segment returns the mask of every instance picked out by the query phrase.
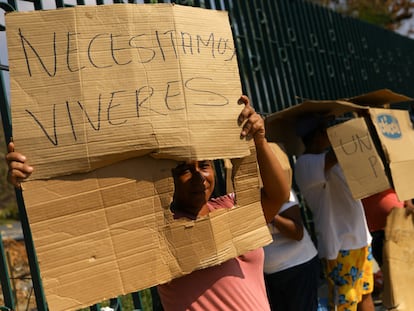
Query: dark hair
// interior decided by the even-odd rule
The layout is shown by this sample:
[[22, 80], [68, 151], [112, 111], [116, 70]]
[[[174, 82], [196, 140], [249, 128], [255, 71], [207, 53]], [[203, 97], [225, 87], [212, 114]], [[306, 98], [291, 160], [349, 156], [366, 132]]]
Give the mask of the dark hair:
[[309, 147], [312, 143], [314, 138], [318, 133], [322, 133], [326, 130], [326, 126], [322, 125], [321, 125], [309, 132], [305, 135], [301, 137], [302, 141], [305, 146], [305, 147]]

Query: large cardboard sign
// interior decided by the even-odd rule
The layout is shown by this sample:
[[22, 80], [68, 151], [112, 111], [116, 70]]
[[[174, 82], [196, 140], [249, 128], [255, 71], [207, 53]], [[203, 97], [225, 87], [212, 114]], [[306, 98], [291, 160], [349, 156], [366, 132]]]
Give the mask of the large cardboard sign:
[[[260, 204], [260, 186], [255, 153], [241, 137], [236, 119], [242, 108], [237, 103], [241, 90], [233, 41], [226, 13], [174, 5], [131, 5], [123, 4], [7, 14], [6, 18], [10, 60], [13, 131], [17, 151], [24, 153], [35, 168], [32, 178], [22, 185], [24, 198], [49, 310], [76, 310], [106, 299], [157, 285], [199, 269], [218, 264], [271, 242]], [[178, 159], [201, 159], [232, 158], [233, 189], [237, 196], [237, 207], [218, 211], [195, 221], [173, 220], [169, 208], [173, 191], [171, 169]]]
[[410, 119], [408, 111], [404, 110], [388, 109], [370, 109], [370, 116], [382, 145], [387, 163], [389, 164], [393, 186], [397, 193], [400, 200], [406, 200], [414, 198], [412, 183], [412, 176], [414, 176], [414, 132], [413, 125]]
[[403, 311], [414, 310], [414, 297], [410, 288], [414, 281], [414, 271], [413, 267], [414, 249], [414, 242], [412, 238], [414, 234], [414, 220], [412, 215], [409, 216], [405, 215], [405, 210], [400, 208], [394, 208], [387, 218], [387, 223], [385, 231], [384, 254], [384, 264], [382, 268], [384, 276], [384, 287], [383, 304], [388, 310]]
[[348, 121], [346, 123], [331, 127], [328, 130], [330, 140], [338, 161], [343, 169], [345, 177], [353, 195], [356, 198], [362, 198], [375, 193], [379, 192], [379, 189], [385, 190], [390, 188], [391, 186], [385, 173], [385, 169], [381, 158], [378, 153], [364, 119], [362, 118], [356, 118]]
[[[248, 154], [247, 144], [241, 143], [236, 119], [241, 109], [237, 103], [241, 90], [237, 59], [227, 12], [167, 4], [145, 5], [117, 4], [101, 6], [81, 6], [58, 10], [10, 13], [6, 17], [10, 72], [14, 139], [21, 152], [28, 156], [36, 168], [33, 178], [46, 178], [79, 172], [85, 172], [124, 159], [149, 154], [163, 158], [181, 159], [185, 158], [206, 159], [242, 157]], [[219, 136], [216, 129], [221, 129]]]
[[73, 174], [68, 176], [46, 180], [35, 180], [24, 183], [24, 196], [47, 302], [50, 310], [76, 310], [109, 298], [147, 288], [200, 269], [219, 264], [253, 249], [266, 245], [272, 241], [267, 229], [260, 203], [260, 184], [254, 150], [250, 156], [233, 160], [233, 186], [237, 196], [237, 207], [229, 210], [219, 210], [195, 221], [173, 220], [169, 208], [173, 192], [171, 169], [176, 165], [176, 161], [157, 159], [147, 156], [125, 160], [87, 173]]
[[414, 173], [414, 133], [413, 126], [410, 120], [408, 111], [404, 110], [375, 108], [369, 108], [369, 117], [352, 119], [340, 125], [329, 128], [328, 133], [339, 162], [344, 171], [345, 176], [354, 198], [363, 198], [368, 196], [393, 187], [400, 200], [407, 200], [414, 197], [414, 191], [410, 180]]

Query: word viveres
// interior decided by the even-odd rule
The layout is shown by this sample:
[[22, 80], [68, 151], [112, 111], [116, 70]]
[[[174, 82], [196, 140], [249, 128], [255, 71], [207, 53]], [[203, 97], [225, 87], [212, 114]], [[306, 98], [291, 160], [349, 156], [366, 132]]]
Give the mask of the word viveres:
[[183, 81], [168, 81], [163, 85], [158, 85], [158, 88], [146, 85], [134, 90], [129, 90], [121, 89], [104, 94], [100, 93], [95, 100], [89, 101], [87, 105], [82, 100], [72, 101], [67, 101], [62, 104], [52, 104], [50, 110], [50, 116], [43, 120], [33, 111], [29, 109], [24, 110], [34, 121], [43, 134], [52, 145], [59, 146], [59, 133], [61, 129], [70, 125], [72, 137], [75, 143], [78, 139], [78, 131], [82, 131], [86, 129], [83, 124], [79, 122], [79, 118], [86, 121], [85, 125], [89, 125], [94, 132], [100, 132], [103, 128], [124, 126], [134, 120], [138, 120], [141, 118], [167, 117], [173, 113], [183, 111], [187, 112], [188, 105], [184, 97], [195, 97], [208, 94], [211, 99], [207, 102], [192, 103], [193, 106], [216, 107], [220, 107], [229, 105], [229, 99], [224, 95], [211, 89], [211, 85], [212, 79], [203, 77], [193, 77]]
[[172, 30], [162, 31], [156, 30], [152, 33], [141, 33], [130, 35], [107, 33], [89, 34], [72, 32], [58, 33], [54, 32], [49, 36], [50, 44], [44, 43], [47, 38], [43, 37], [41, 43], [37, 42], [34, 38], [30, 38], [24, 34], [21, 28], [19, 28], [19, 36], [29, 76], [33, 76], [32, 62], [38, 62], [42, 70], [50, 77], [54, 77], [61, 71], [77, 72], [89, 68], [103, 69], [118, 66], [144, 64], [156, 61], [161, 62], [175, 61], [184, 56], [207, 56], [214, 61], [232, 61], [236, 54], [232, 39], [219, 37], [213, 33], [205, 36]]

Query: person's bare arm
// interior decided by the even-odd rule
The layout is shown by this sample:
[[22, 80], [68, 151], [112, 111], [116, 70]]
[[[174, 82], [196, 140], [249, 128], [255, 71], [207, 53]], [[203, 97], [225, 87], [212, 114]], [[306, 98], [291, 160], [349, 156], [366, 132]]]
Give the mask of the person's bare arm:
[[245, 105], [238, 119], [239, 124], [243, 126], [241, 134], [241, 138], [245, 137], [248, 139], [254, 139], [256, 150], [258, 164], [263, 184], [261, 200], [263, 212], [267, 222], [271, 222], [279, 210], [283, 203], [287, 202], [289, 196], [290, 186], [288, 183], [287, 177], [279, 161], [269, 145], [265, 137], [265, 132], [264, 121], [262, 117], [256, 113], [251, 105], [247, 96], [243, 95], [239, 100], [239, 103]]
[[8, 146], [8, 152], [5, 158], [8, 165], [8, 181], [17, 188], [19, 188], [21, 181], [29, 177], [33, 171], [33, 167], [32, 167], [26, 163], [26, 157], [20, 153], [14, 151], [14, 143], [10, 142]]
[[298, 241], [302, 240], [303, 236], [303, 224], [299, 206], [295, 205], [275, 216], [272, 223], [280, 232], [280, 233], [289, 238]]

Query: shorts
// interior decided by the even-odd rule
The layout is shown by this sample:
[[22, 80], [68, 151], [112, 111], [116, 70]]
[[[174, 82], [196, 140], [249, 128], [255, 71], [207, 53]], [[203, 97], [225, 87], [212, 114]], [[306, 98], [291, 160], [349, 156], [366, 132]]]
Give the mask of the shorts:
[[335, 304], [338, 311], [357, 311], [357, 305], [362, 299], [362, 295], [370, 294], [373, 290], [373, 259], [371, 246], [367, 246], [362, 248], [354, 250], [341, 250], [339, 253], [337, 258], [333, 260], [325, 260], [325, 267], [328, 284], [329, 294], [328, 293], [330, 310], [335, 310]]

